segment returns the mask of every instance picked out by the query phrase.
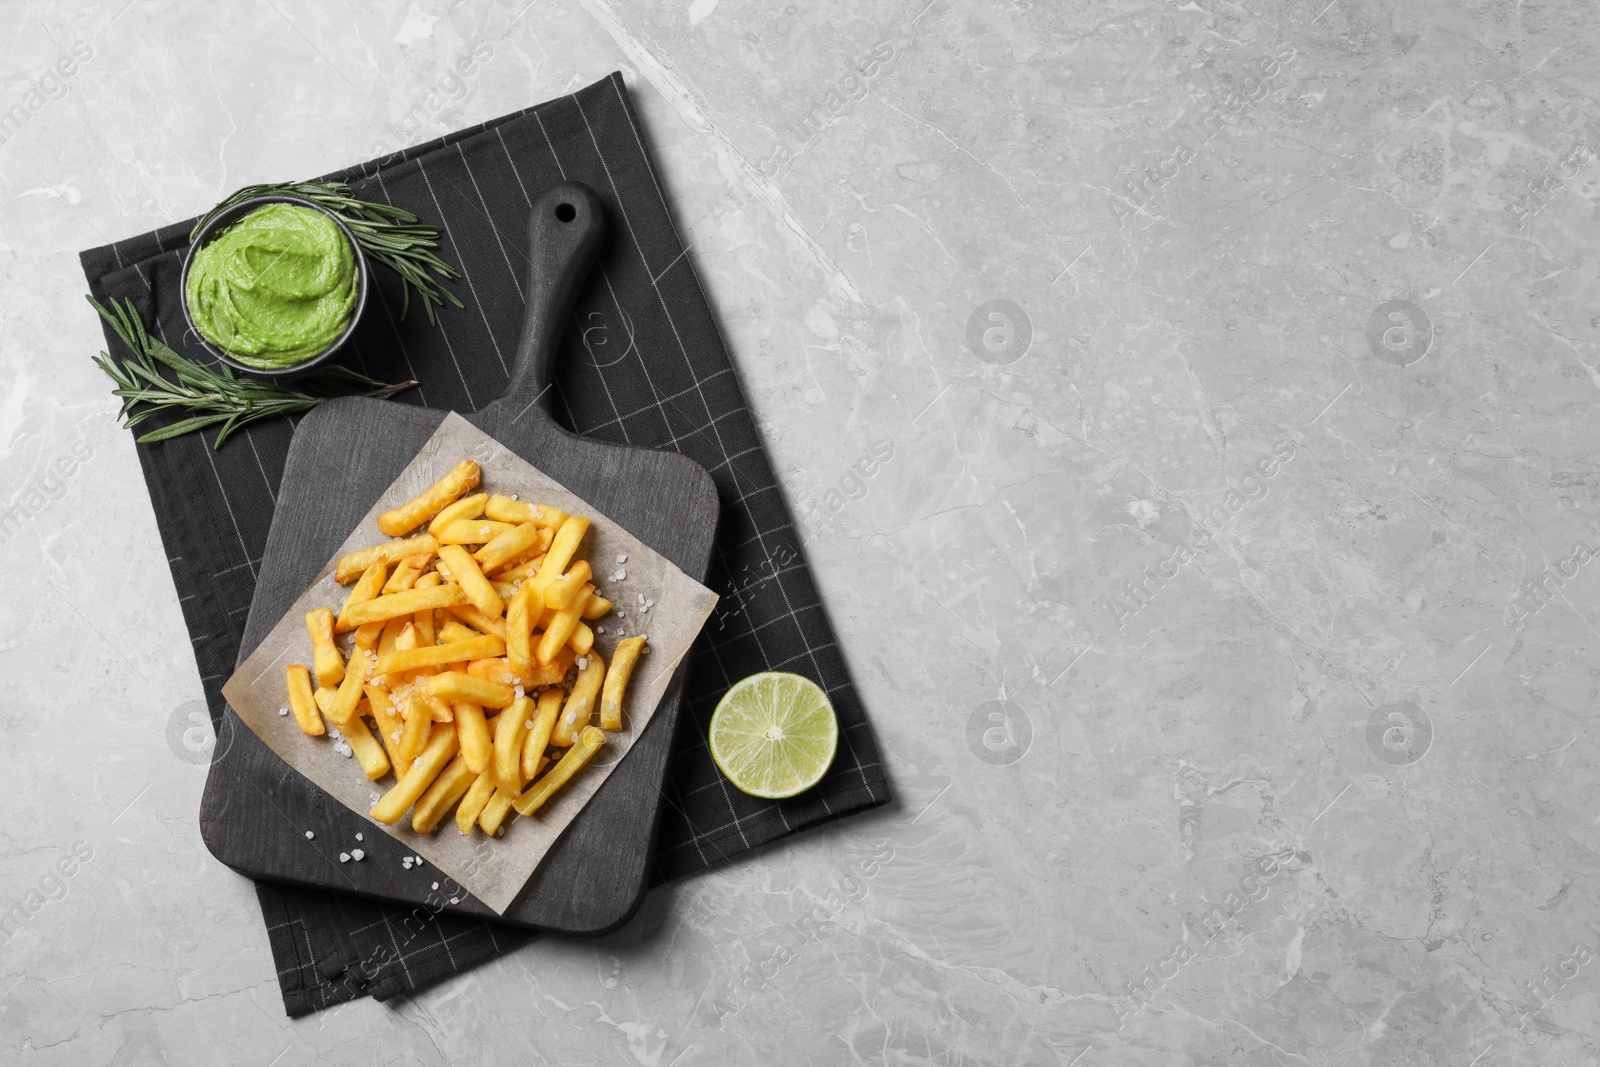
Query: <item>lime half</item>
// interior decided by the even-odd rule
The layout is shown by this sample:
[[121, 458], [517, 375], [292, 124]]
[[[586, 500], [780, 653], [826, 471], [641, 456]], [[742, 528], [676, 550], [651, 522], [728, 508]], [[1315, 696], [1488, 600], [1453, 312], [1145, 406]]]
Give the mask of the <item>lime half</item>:
[[721, 698], [710, 723], [709, 744], [714, 761], [726, 777], [743, 793], [774, 800], [792, 797], [814, 786], [829, 769], [837, 749], [838, 723], [826, 693], [811, 680], [788, 672], [763, 672], [741, 679]]

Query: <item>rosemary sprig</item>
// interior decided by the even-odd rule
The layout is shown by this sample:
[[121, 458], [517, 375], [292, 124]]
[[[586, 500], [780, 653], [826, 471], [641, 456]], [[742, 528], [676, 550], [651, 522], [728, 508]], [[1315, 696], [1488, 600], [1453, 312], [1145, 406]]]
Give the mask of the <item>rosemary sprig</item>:
[[[416, 381], [387, 385], [339, 365], [319, 370], [299, 383], [308, 390], [292, 389], [270, 382], [237, 377], [227, 365], [213, 367], [188, 359], [148, 333], [130, 298], [120, 308], [114, 299], [109, 310], [90, 296], [85, 297], [136, 357], [136, 361], [114, 359], [103, 351], [94, 361], [119, 386], [112, 392], [123, 400], [119, 416], [130, 429], [162, 411], [191, 411], [195, 414], [137, 437], [137, 443], [160, 442], [221, 423], [213, 448], [219, 448], [236, 429], [261, 418], [306, 412], [339, 395], [387, 398], [416, 385]], [[176, 383], [161, 373], [162, 366], [175, 373]]]
[[245, 199], [265, 195], [289, 195], [311, 200], [338, 213], [369, 257], [398, 272], [404, 284], [401, 317], [408, 311], [411, 292], [414, 288], [421, 299], [430, 324], [436, 324], [435, 305], [442, 307], [446, 301], [459, 309], [465, 305], [428, 272], [447, 280], [461, 277], [459, 271], [434, 253], [441, 231], [437, 226], [421, 223], [413, 213], [392, 205], [355, 199], [344, 182], [324, 181], [252, 185], [238, 190], [199, 219], [190, 235], [191, 243], [200, 230], [218, 212]]

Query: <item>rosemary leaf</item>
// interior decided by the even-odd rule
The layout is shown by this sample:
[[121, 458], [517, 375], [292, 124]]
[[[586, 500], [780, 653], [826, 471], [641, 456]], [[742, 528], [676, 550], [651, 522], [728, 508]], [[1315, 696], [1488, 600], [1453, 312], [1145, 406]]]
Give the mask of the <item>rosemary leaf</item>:
[[[294, 389], [271, 382], [238, 377], [225, 365], [212, 366], [187, 358], [149, 334], [130, 299], [104, 307], [91, 296], [85, 298], [135, 356], [133, 360], [117, 359], [102, 351], [94, 361], [117, 385], [111, 392], [123, 401], [119, 417], [130, 430], [158, 413], [187, 411], [188, 417], [138, 436], [138, 443], [160, 442], [219, 424], [223, 425], [212, 447], [217, 450], [234, 431], [258, 419], [306, 412], [337, 396], [354, 395], [385, 399], [414, 386], [414, 380], [387, 385], [338, 364], [300, 380]], [[174, 374], [176, 383], [162, 373], [163, 366]]]

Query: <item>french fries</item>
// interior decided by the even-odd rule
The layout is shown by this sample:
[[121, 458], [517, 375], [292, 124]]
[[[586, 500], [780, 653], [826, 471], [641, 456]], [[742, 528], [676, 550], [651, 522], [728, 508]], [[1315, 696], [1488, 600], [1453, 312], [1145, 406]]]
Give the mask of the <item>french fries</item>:
[[461, 587], [454, 585], [440, 585], [426, 588], [414, 588], [408, 591], [380, 596], [346, 609], [346, 618], [354, 626], [411, 615], [417, 611], [466, 603], [468, 599]]
[[446, 644], [435, 644], [401, 650], [397, 649], [379, 658], [375, 673], [381, 675], [452, 663], [465, 663], [475, 659], [497, 656], [505, 652], [505, 642], [491, 635], [484, 635]]
[[457, 701], [453, 705], [462, 755], [475, 774], [482, 774], [487, 767], [492, 745], [492, 739], [487, 727], [482, 706], [468, 701]]
[[430, 522], [428, 529], [429, 534], [437, 537], [441, 530], [455, 521], [476, 519], [482, 515], [489, 496], [483, 492], [469, 496], [460, 498], [442, 509]]
[[530, 788], [515, 799], [514, 806], [519, 813], [525, 816], [531, 815], [538, 810], [584, 766], [588, 763], [604, 744], [606, 735], [600, 729], [590, 726], [584, 728], [577, 741], [560, 759], [553, 768], [536, 781]]
[[462, 755], [457, 754], [455, 758], [435, 780], [416, 804], [413, 814], [412, 827], [415, 832], [427, 834], [432, 832], [442, 818], [464, 795], [478, 777], [467, 765]]
[[597, 632], [609, 630], [613, 605], [595, 586], [625, 577], [600, 575], [581, 551], [592, 521], [559, 508], [478, 489], [484, 473], [467, 459], [416, 497], [378, 517], [377, 525], [391, 540], [341, 556], [334, 568], [337, 584], [350, 588], [342, 603], [313, 608], [304, 615], [310, 655], [285, 669], [288, 703], [302, 732], [346, 745], [368, 780], [394, 779], [370, 811], [373, 819], [391, 826], [409, 814], [412, 831], [430, 834], [452, 814], [460, 832], [499, 836], [515, 816], [537, 813], [591, 761], [609, 732], [623, 729], [626, 690], [644, 647], [644, 637], [600, 634], [612, 662], [596, 646]]
[[371, 564], [362, 574], [339, 612], [335, 628], [335, 633], [344, 633], [356, 628], [358, 624], [348, 621], [348, 614], [351, 610], [376, 598], [384, 585], [387, 573], [387, 564], [380, 560]]
[[369, 812], [375, 820], [388, 824], [396, 823], [423, 794], [444, 767], [455, 757], [458, 747], [454, 724], [445, 724], [433, 732], [427, 746], [402, 779], [383, 796]]
[[567, 517], [565, 512], [548, 505], [519, 502], [501, 494], [495, 494], [488, 499], [485, 510], [489, 518], [512, 523], [533, 522], [541, 526], [551, 528], [559, 527]]
[[362, 686], [367, 677], [371, 662], [371, 652], [355, 647], [346, 666], [345, 675], [326, 714], [330, 720], [342, 727], [355, 713], [362, 694]]
[[513, 530], [513, 525], [490, 520], [458, 520], [442, 528], [437, 535], [441, 545], [449, 544], [458, 545], [475, 544], [484, 545]]
[[440, 565], [448, 566], [450, 579], [473, 605], [490, 618], [500, 617], [504, 611], [503, 601], [484, 575], [471, 555], [459, 544], [451, 544], [440, 547]]
[[542, 531], [540, 527], [531, 521], [510, 528], [493, 538], [473, 555], [484, 573], [492, 573], [514, 558], [518, 557], [540, 543]]
[[304, 734], [316, 736], [324, 735], [326, 730], [312, 691], [309, 672], [303, 664], [290, 664], [286, 670], [289, 707]]
[[341, 558], [336, 566], [335, 580], [341, 585], [346, 585], [362, 576], [373, 564], [380, 563], [387, 567], [408, 556], [422, 553], [430, 556], [438, 550], [438, 541], [431, 535], [423, 534], [409, 540], [388, 542], [349, 554]]
[[531, 780], [537, 777], [546, 749], [550, 746], [551, 736], [563, 703], [563, 693], [558, 689], [550, 689], [540, 695], [532, 729], [527, 731], [522, 757], [522, 778]]
[[480, 467], [474, 460], [464, 460], [417, 497], [399, 507], [379, 516], [377, 522], [380, 531], [391, 537], [402, 537], [417, 526], [431, 519], [468, 490], [477, 486], [480, 479]]
[[561, 713], [550, 738], [550, 745], [565, 748], [571, 746], [580, 732], [589, 725], [596, 699], [599, 695], [606, 672], [606, 665], [598, 654], [591, 654], [585, 657], [577, 679], [565, 701]]
[[315, 609], [305, 614], [305, 622], [313, 647], [313, 660], [312, 673], [319, 687], [334, 687], [342, 680], [344, 673], [344, 662], [335, 643], [333, 631], [334, 617], [330, 608], [324, 607]]
[[494, 744], [492, 768], [497, 787], [513, 794], [520, 792], [523, 784], [520, 775], [523, 745], [527, 734], [525, 727], [535, 708], [535, 700], [526, 696], [520, 696], [502, 713]]
[[622, 729], [622, 703], [631, 674], [644, 643], [644, 638], [636, 636], [620, 641], [615, 650], [611, 664], [604, 681], [600, 705], [602, 729], [615, 732]]

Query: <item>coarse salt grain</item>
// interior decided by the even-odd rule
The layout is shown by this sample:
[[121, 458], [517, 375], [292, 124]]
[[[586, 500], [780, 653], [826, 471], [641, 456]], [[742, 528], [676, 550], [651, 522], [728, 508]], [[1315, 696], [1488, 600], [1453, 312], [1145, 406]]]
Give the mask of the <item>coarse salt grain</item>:
[[364, 835], [358, 831], [355, 835], [355, 839], [358, 841], [364, 840]]
[[459, 897], [452, 897], [449, 902], [453, 905], [459, 903]]
[[613, 580], [621, 581], [627, 579], [627, 573], [625, 569], [621, 569], [619, 568], [613, 577]]
[[411, 869], [412, 861], [410, 857], [403, 857], [402, 862], [404, 868], [408, 870]]
[[598, 634], [603, 634], [606, 632], [605, 627], [602, 625], [595, 628]]
[[626, 554], [618, 554], [616, 558], [616, 564], [622, 564], [626, 563], [628, 558]]
[[514, 687], [514, 697], [521, 698], [525, 696], [525, 691], [523, 686], [519, 684]]
[[419, 866], [424, 865], [424, 859], [419, 855], [415, 855], [413, 858], [414, 863]]
[[576, 712], [568, 713], [565, 718], [566, 723], [571, 724], [575, 723], [576, 719]]
[[[520, 500], [518, 494], [513, 493], [509, 494], [509, 498], [514, 501]], [[437, 889], [437, 884], [435, 884], [434, 888]]]
[[432, 890], [437, 890], [441, 887], [438, 882], [432, 882]]
[[358, 862], [364, 860], [364, 851], [360, 848], [352, 850], [351, 854], [352, 858]]
[[343, 863], [350, 861], [350, 854], [347, 852], [341, 852], [339, 858], [340, 862]]
[[647, 603], [639, 609], [641, 613], [647, 613], [652, 605]]
[[580, 656], [575, 659], [575, 665], [580, 670], [586, 669], [588, 662], [587, 657]]
[[304, 832], [305, 838], [309, 840], [314, 839], [314, 835], [313, 831], [308, 830]]
[[289, 709], [286, 707], [279, 709], [278, 714], [281, 716], [287, 716], [289, 713]]
[[625, 616], [625, 612], [621, 611], [622, 610], [617, 610], [616, 615], [620, 618]]
[[526, 730], [533, 730], [535, 727], [535, 721], [531, 719], [525, 721], [524, 725]]

